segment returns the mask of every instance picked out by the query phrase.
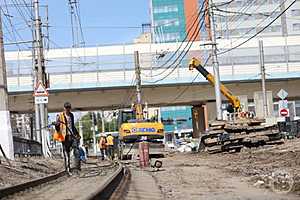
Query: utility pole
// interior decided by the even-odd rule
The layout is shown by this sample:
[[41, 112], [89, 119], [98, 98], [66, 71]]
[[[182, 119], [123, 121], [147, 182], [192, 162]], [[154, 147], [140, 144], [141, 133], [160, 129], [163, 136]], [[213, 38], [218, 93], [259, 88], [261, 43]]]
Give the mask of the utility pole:
[[262, 88], [263, 100], [264, 117], [266, 118], [268, 116], [268, 112], [267, 97], [265, 84], [266, 76], [265, 72], [264, 57], [263, 42], [264, 41], [260, 39], [259, 42], [259, 54], [260, 58], [259, 60], [261, 71]]
[[[144, 120], [143, 110], [142, 108], [141, 89], [141, 75], [139, 59], [139, 55], [138, 51], [135, 51], [134, 54], [135, 67], [136, 81], [136, 88], [137, 102], [135, 106], [136, 106], [136, 118], [137, 122], [140, 122]], [[149, 165], [149, 143], [147, 140], [147, 136], [142, 136], [141, 138], [142, 142], [139, 142], [139, 153], [140, 167], [148, 167]]]
[[82, 120], [80, 116], [79, 123], [79, 134], [81, 138], [80, 139], [80, 146], [83, 145], [83, 141], [84, 143], [83, 138], [83, 129]]
[[138, 51], [135, 51], [134, 54], [135, 67], [136, 81], [136, 89], [137, 101], [135, 107], [136, 105], [136, 117], [138, 121], [142, 121], [143, 119], [142, 98], [141, 100], [141, 75], [139, 59], [139, 55]]
[[97, 150], [96, 143], [97, 145], [96, 140], [96, 132], [95, 125], [96, 127], [94, 112], [92, 112], [92, 124], [93, 138], [93, 147], [94, 153], [96, 156]]
[[[42, 35], [41, 24], [41, 20], [39, 14], [39, 0], [33, 0], [34, 12], [35, 37], [35, 55], [37, 56], [35, 62], [36, 66], [35, 67], [36, 72], [35, 83], [36, 87], [39, 82], [41, 82], [45, 87], [46, 83], [46, 79], [44, 61], [43, 48]], [[38, 130], [40, 138], [41, 138], [42, 150], [44, 156], [48, 157], [50, 154], [50, 152], [47, 146], [47, 136], [48, 132], [46, 128], [48, 123], [48, 119], [47, 106], [44, 104], [37, 104], [36, 109], [36, 118], [37, 122], [36, 123], [37, 127], [35, 128]]]
[[102, 109], [101, 114], [101, 118], [102, 122], [101, 120], [102, 130], [102, 134], [106, 133], [105, 132], [105, 125], [104, 116], [104, 112]]
[[3, 150], [8, 159], [14, 159], [13, 140], [11, 125], [10, 120], [10, 115], [8, 107], [8, 100], [7, 87], [6, 66], [4, 51], [3, 38], [2, 24], [1, 13], [0, 14], [0, 119], [1, 123], [0, 130], [0, 146]]
[[211, 39], [210, 37], [212, 44], [212, 63], [214, 72], [215, 80], [215, 88], [216, 106], [217, 116], [217, 120], [222, 120], [222, 105], [220, 87], [220, 80], [219, 69], [219, 65], [217, 57], [216, 39], [215, 32], [215, 25], [213, 9], [213, 0], [210, 0], [209, 6], [209, 10], [211, 27]]

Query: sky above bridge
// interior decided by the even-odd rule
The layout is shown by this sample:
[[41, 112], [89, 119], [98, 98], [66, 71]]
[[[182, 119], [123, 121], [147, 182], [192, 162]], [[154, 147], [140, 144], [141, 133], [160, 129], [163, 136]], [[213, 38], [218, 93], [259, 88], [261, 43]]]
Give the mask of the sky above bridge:
[[[150, 22], [149, 0], [75, 0], [79, 3], [81, 24], [85, 44], [93, 46], [97, 44], [116, 44], [132, 42], [142, 31], [141, 24]], [[40, 14], [42, 18], [43, 26], [43, 31], [46, 36], [47, 32], [45, 27], [46, 13], [45, 5], [48, 5], [49, 21], [49, 27], [50, 47], [54, 48], [61, 47], [69, 47], [73, 45], [69, 0], [40, 0]], [[32, 0], [0, 0], [1, 9], [3, 21], [4, 39], [6, 43], [25, 40], [25, 41], [32, 40], [32, 36], [30, 31], [30, 27], [26, 26], [26, 21], [31, 22], [29, 9], [23, 6], [25, 2], [30, 4]], [[22, 49], [30, 49], [30, 44], [20, 44], [18, 48], [17, 45], [7, 45], [5, 49], [10, 50], [21, 48]], [[80, 30], [75, 27], [79, 27], [79, 23], [73, 20], [74, 35], [80, 34]], [[80, 41], [84, 40], [81, 37]], [[19, 6], [16, 6], [17, 2]], [[15, 32], [13, 36], [12, 32]]]
[[[150, 21], [149, 6], [149, 0], [80, 0], [80, 14], [82, 22], [82, 27], [86, 44], [106, 44], [117, 43], [130, 42], [141, 33], [141, 28], [137, 28], [143, 23], [146, 23]], [[67, 0], [48, 0], [49, 8], [49, 18], [51, 27], [50, 30], [50, 37], [58, 43], [65, 46], [71, 44], [71, 27], [69, 10]]]

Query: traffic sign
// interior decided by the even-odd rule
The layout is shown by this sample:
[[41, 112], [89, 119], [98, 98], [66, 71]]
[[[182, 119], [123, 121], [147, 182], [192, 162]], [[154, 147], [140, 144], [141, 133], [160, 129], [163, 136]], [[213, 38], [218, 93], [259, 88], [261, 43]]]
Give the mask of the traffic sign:
[[48, 92], [41, 81], [39, 81], [37, 87], [35, 89], [34, 95], [35, 97], [40, 96], [48, 97], [49, 93]]
[[281, 89], [277, 94], [278, 97], [283, 100], [284, 99], [288, 96], [288, 93], [283, 89]]
[[287, 110], [288, 106], [288, 101], [286, 100], [280, 100], [279, 103], [279, 110], [283, 108], [286, 108]]
[[35, 96], [35, 104], [47, 104], [48, 102], [48, 97], [46, 96]]
[[283, 109], [280, 110], [280, 115], [284, 117], [287, 116], [288, 116], [289, 112], [288, 109], [283, 108]]

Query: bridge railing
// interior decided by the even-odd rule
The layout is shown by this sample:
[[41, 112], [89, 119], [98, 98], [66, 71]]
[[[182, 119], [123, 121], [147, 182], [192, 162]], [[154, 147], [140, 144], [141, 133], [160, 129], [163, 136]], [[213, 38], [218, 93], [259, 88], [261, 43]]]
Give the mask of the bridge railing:
[[[211, 52], [209, 48], [201, 46], [202, 42], [195, 42], [185, 58], [181, 60], [176, 58], [185, 52], [181, 51], [175, 52], [181, 43], [161, 44], [123, 45], [115, 46], [105, 46], [81, 49], [57, 49], [46, 52], [46, 69], [50, 76], [50, 83], [51, 89], [91, 88], [92, 87], [116, 87], [133, 85], [134, 75], [134, 67], [133, 50], [140, 50], [140, 63], [142, 70], [142, 79], [144, 85], [185, 83], [191, 82], [198, 72], [189, 71], [187, 66], [190, 58], [197, 57], [205, 61]], [[267, 78], [271, 79], [282, 78], [291, 78], [300, 77], [300, 36], [298, 37], [266, 39], [264, 48]], [[220, 64], [220, 68], [221, 80], [226, 81], [253, 80], [260, 78], [259, 57], [258, 45], [257, 41], [251, 42], [244, 47], [233, 50], [226, 53], [221, 53], [232, 47], [228, 45], [228, 41], [220, 42], [220, 46], [218, 59]], [[7, 65], [8, 87], [8, 91], [31, 91], [33, 87], [33, 72], [32, 61], [30, 52], [19, 52], [7, 54]], [[204, 77], [198, 76], [195, 81], [201, 82], [205, 82]], [[209, 61], [206, 69], [211, 72], [213, 71]]]

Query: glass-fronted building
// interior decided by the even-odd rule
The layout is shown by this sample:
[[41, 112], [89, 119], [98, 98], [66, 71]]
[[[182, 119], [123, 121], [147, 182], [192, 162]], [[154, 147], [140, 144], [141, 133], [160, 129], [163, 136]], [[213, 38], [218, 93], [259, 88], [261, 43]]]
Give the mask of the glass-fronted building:
[[[251, 1], [247, 0], [238, 0], [234, 1], [222, 0], [214, 0], [215, 7], [214, 11], [215, 15], [216, 29], [216, 37], [226, 39], [241, 37], [249, 37], [259, 32], [273, 20], [279, 16], [293, 1], [291, 0], [255, 0]], [[194, 20], [196, 15], [204, 0], [150, 0], [151, 4], [151, 20], [154, 27], [153, 31], [152, 31], [154, 42], [166, 42], [183, 41], [183, 40], [187, 34], [189, 28]], [[275, 21], [262, 32], [259, 36], [279, 36], [300, 35], [300, 24], [299, 20], [300, 14], [300, 1], [297, 1]], [[203, 25], [200, 35], [197, 39], [205, 40], [207, 35]]]
[[161, 120], [164, 125], [165, 132], [183, 132], [191, 130], [193, 126], [192, 125], [192, 119], [191, 106], [173, 106], [171, 107], [163, 107], [160, 109], [161, 115]]
[[[183, 41], [192, 23], [197, 19], [198, 5], [198, 0], [151, 0], [151, 17], [152, 25], [154, 28], [152, 32], [154, 41], [159, 43], [164, 42], [170, 42]], [[191, 39], [191, 34], [188, 38]], [[196, 40], [200, 39], [198, 36]]]
[[[219, 10], [216, 11], [216, 22], [218, 25], [216, 28], [217, 34], [216, 32], [217, 37], [223, 38], [242, 37], [240, 36], [247, 37], [256, 33], [262, 30], [266, 26], [274, 19], [278, 17], [293, 1], [291, 0], [255, 0], [251, 1], [243, 0], [232, 1], [232, 2], [226, 5], [227, 0], [214, 0], [215, 5], [223, 5], [218, 7]], [[300, 34], [300, 24], [299, 20], [300, 14], [300, 3], [298, 0], [276, 20], [261, 33], [260, 36], [282, 36], [295, 35]]]

